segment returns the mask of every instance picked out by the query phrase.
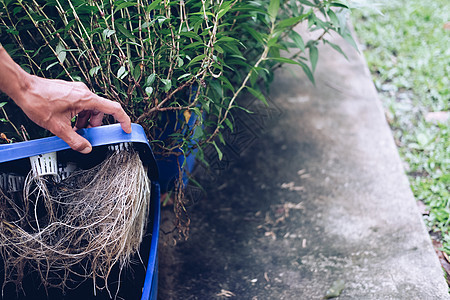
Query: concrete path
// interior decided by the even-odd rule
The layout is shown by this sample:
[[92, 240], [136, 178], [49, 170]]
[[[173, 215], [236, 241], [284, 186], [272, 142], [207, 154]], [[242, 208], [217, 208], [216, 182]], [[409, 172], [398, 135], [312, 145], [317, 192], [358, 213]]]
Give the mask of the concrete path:
[[[310, 84], [299, 68], [286, 69], [278, 74], [270, 94], [271, 106], [267, 108], [250, 98], [247, 103], [255, 113], [251, 115], [237, 114], [236, 132], [227, 136], [228, 143], [223, 160], [212, 164], [212, 170], [207, 172], [199, 166], [197, 173], [208, 194], [200, 199], [192, 187], [189, 191], [195, 203], [189, 207], [191, 230], [189, 239], [171, 247], [172, 235], [162, 233], [160, 253], [160, 299], [323, 299], [329, 289], [334, 288], [341, 299], [449, 299], [448, 290], [441, 269], [418, 211], [377, 95], [361, 55], [338, 40], [348, 55], [349, 61], [330, 48], [322, 48], [316, 74], [316, 88]], [[163, 211], [163, 229], [168, 232], [172, 225], [170, 208]]]

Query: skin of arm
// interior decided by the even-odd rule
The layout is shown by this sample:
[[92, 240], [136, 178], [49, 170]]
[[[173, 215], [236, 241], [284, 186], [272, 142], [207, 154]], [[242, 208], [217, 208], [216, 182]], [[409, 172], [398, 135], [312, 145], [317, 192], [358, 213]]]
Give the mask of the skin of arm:
[[[85, 154], [91, 151], [92, 147], [88, 141], [74, 131], [80, 128], [100, 126], [105, 113], [113, 116], [120, 123], [123, 130], [127, 133], [131, 133], [131, 121], [119, 103], [103, 98], [91, 92], [83, 82], [72, 82], [61, 80], [43, 78], [29, 74], [13, 61], [4, 48], [0, 44], [0, 90], [9, 96], [24, 112], [32, 121], [64, 140], [71, 148]], [[71, 128], [71, 119], [78, 114], [75, 128]]]

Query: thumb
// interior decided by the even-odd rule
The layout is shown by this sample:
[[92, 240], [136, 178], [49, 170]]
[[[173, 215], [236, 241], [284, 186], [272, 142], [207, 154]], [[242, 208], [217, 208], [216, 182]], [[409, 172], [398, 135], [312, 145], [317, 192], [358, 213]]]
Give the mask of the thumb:
[[69, 129], [59, 133], [53, 133], [58, 136], [68, 144], [73, 150], [86, 154], [90, 153], [92, 151], [92, 147], [88, 140], [87, 140], [78, 134], [71, 128]]

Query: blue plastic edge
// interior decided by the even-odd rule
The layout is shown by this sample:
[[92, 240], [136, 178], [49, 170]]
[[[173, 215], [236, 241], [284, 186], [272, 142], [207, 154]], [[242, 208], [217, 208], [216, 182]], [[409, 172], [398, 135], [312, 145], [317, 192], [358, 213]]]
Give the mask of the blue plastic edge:
[[[126, 142], [140, 143], [147, 146], [148, 153], [143, 160], [150, 164], [149, 172], [151, 181], [158, 178], [157, 164], [145, 133], [144, 129], [139, 124], [132, 123], [132, 132], [128, 134], [122, 130], [120, 124], [115, 124], [77, 130], [77, 133], [88, 140], [93, 147]], [[11, 161], [51, 152], [55, 152], [70, 149], [68, 144], [58, 137], [57, 136], [16, 143], [0, 145], [0, 163]]]
[[144, 284], [142, 294], [141, 300], [156, 300], [157, 296], [158, 263], [157, 262], [158, 257], [157, 253], [158, 249], [159, 232], [160, 216], [160, 201], [159, 197], [160, 193], [160, 187], [158, 183], [154, 183], [153, 188], [157, 199], [152, 199], [154, 204], [153, 225], [151, 244], [150, 252], [148, 262]]
[[[70, 149], [67, 143], [58, 137], [54, 136], [53, 137], [43, 138], [29, 141], [10, 144], [6, 144], [0, 145], [0, 163], [8, 161], [15, 160], [46, 153]], [[128, 134], [121, 129], [120, 124], [112, 124], [114, 125], [109, 125], [78, 130], [77, 133], [86, 138], [93, 146], [97, 146], [125, 142], [138, 142], [148, 144], [146, 136], [142, 127], [137, 124], [132, 124], [132, 133]]]

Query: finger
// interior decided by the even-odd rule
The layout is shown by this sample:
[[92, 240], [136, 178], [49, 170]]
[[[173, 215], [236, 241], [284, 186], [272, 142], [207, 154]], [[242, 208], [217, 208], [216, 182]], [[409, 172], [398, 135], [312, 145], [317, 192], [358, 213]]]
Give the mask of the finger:
[[89, 123], [89, 119], [91, 115], [90, 111], [85, 111], [87, 110], [83, 111], [82, 111], [79, 113], [78, 114], [75, 125], [76, 129], [86, 128], [87, 127]]
[[95, 111], [91, 111], [91, 115], [89, 121], [89, 127], [96, 127], [102, 125], [103, 121], [103, 119], [104, 113], [99, 111], [93, 110]]
[[131, 121], [129, 117], [125, 112], [119, 103], [106, 99], [92, 93], [91, 101], [85, 104], [84, 109], [96, 110], [104, 113], [112, 115], [121, 125], [122, 129], [127, 133], [131, 133]]
[[56, 135], [66, 142], [73, 150], [86, 154], [91, 152], [92, 148], [91, 144], [84, 138], [82, 137], [74, 131], [72, 129], [70, 126], [65, 126], [58, 130], [52, 131], [52, 133]]

